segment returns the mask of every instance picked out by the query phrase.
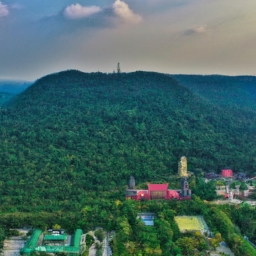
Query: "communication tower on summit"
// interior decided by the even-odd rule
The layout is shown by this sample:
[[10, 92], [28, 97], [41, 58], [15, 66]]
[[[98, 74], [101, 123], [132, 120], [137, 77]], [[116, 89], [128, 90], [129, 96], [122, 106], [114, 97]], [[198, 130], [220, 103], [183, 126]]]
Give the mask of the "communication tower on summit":
[[117, 73], [120, 74], [121, 72], [120, 63], [118, 61], [117, 68]]

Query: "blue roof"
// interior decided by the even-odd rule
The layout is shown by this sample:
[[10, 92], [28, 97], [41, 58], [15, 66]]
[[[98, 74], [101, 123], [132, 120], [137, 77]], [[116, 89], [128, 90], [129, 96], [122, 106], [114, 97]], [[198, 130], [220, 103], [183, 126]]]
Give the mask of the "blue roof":
[[152, 219], [151, 221], [145, 220], [142, 219], [142, 220], [146, 226], [154, 226], [154, 222]]

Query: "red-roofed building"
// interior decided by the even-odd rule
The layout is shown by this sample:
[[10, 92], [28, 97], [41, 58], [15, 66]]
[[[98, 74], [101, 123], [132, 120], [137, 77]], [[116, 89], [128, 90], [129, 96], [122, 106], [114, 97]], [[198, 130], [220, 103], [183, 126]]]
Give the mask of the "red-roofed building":
[[223, 169], [222, 172], [222, 177], [226, 178], [230, 178], [233, 177], [233, 171], [230, 169]]
[[168, 190], [168, 183], [162, 184], [152, 184], [148, 183], [148, 190], [151, 191]]
[[168, 199], [179, 199], [180, 198], [180, 194], [175, 190], [168, 190]]
[[188, 189], [187, 193], [184, 196], [182, 191], [183, 190], [169, 190], [168, 187], [168, 183], [162, 184], [152, 184], [148, 183], [148, 190], [144, 190], [128, 189], [126, 191], [126, 197], [127, 199], [138, 200], [146, 200], [163, 199], [167, 200], [176, 199], [184, 199], [184, 197], [185, 196], [186, 196], [186, 199], [190, 199], [191, 195], [191, 191]]
[[164, 184], [152, 184], [148, 183], [148, 190], [150, 198], [151, 199], [167, 199], [168, 197], [168, 183]]

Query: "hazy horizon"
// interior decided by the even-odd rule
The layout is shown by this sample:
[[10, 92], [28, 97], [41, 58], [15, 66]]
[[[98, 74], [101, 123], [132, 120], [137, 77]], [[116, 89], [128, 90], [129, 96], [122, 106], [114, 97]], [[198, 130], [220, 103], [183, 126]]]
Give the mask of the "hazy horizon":
[[61, 0], [38, 2], [26, 0], [0, 0], [0, 79], [8, 79], [32, 81], [48, 74], [70, 69], [76, 69], [86, 72], [112, 72], [120, 61], [122, 71], [129, 72], [138, 70], [158, 72], [172, 74], [199, 74], [242, 75], [256, 75], [255, 65], [256, 59], [256, 52], [254, 48], [256, 36], [253, 25], [256, 21], [256, 2], [252, 0], [245, 1], [237, 0], [217, 0], [213, 1], [187, 0], [93, 0], [83, 0], [77, 1]]

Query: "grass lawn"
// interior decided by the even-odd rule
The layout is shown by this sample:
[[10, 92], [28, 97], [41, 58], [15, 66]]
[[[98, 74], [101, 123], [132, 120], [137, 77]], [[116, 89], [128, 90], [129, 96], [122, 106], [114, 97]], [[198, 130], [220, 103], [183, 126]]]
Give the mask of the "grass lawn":
[[190, 231], [204, 230], [208, 228], [206, 227], [205, 226], [201, 216], [177, 216], [176, 215], [175, 220], [181, 232]]

